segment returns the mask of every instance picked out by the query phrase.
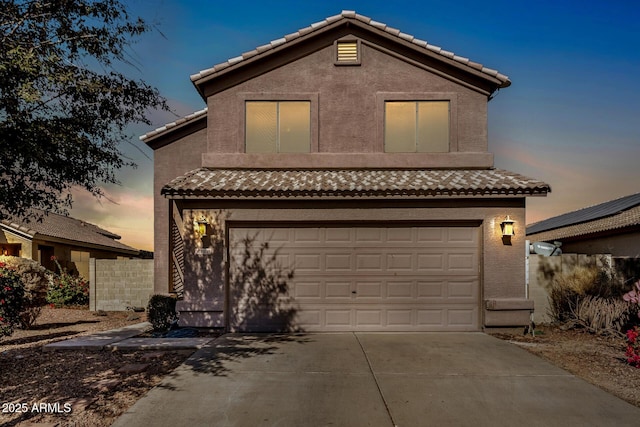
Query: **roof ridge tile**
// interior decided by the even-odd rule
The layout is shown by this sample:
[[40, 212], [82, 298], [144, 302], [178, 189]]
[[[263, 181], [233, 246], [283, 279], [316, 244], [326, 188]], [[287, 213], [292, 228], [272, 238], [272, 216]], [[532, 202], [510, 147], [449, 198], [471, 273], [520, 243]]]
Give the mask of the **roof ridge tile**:
[[[341, 19], [354, 19], [361, 22], [407, 41], [416, 45], [430, 50], [454, 61], [464, 65], [469, 65], [469, 58], [457, 55], [452, 52], [444, 50], [437, 46], [433, 46], [421, 40], [416, 39], [413, 35], [401, 32], [400, 30], [389, 26], [364, 15], [357, 14], [354, 10], [343, 10], [340, 14], [331, 16], [321, 21], [316, 22], [284, 37], [273, 41], [267, 45], [260, 46], [253, 50], [259, 54], [307, 34], [313, 32]], [[239, 57], [232, 58], [222, 63], [203, 70], [190, 76], [193, 82], [227, 68], [242, 61], [236, 58], [247, 59], [257, 55], [251, 54], [247, 56], [243, 55]], [[473, 62], [472, 68], [495, 78], [508, 85], [510, 79], [506, 75], [499, 73], [495, 70], [484, 67], [481, 64]]]

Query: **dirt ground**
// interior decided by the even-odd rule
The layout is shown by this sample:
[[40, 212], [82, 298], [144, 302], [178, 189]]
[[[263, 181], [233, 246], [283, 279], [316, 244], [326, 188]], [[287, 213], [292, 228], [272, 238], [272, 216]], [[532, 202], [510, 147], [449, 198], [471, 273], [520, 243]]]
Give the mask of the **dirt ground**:
[[627, 365], [625, 356], [626, 342], [625, 338], [597, 336], [583, 330], [562, 330], [557, 327], [543, 325], [537, 327], [535, 337], [518, 333], [509, 334], [501, 333], [492, 333], [497, 337], [512, 342], [530, 352], [539, 356], [577, 376], [640, 408], [640, 369]]
[[[97, 316], [88, 310], [74, 309], [55, 309], [45, 308], [32, 330], [16, 330], [12, 336], [0, 339], [0, 426], [21, 426], [44, 423], [53, 426], [110, 426], [114, 420], [190, 355], [193, 351], [179, 352], [66, 351], [42, 352], [42, 346], [47, 343], [146, 321], [145, 313], [119, 312], [107, 312], [105, 316]], [[140, 372], [117, 372], [121, 368], [133, 366], [145, 369]]]
[[[52, 426], [110, 426], [115, 419], [189, 356], [192, 352], [176, 352], [68, 351], [42, 352], [42, 345], [53, 341], [116, 328], [145, 321], [144, 313], [110, 312], [102, 317], [86, 310], [45, 308], [33, 330], [18, 330], [11, 336], [0, 339], [0, 426], [22, 426], [44, 424]], [[624, 359], [625, 343], [622, 338], [600, 337], [581, 331], [565, 331], [543, 325], [537, 329], [538, 334], [534, 337], [520, 333], [493, 333], [497, 337], [511, 342], [635, 405], [640, 407], [640, 370], [626, 364]], [[117, 372], [122, 368], [133, 365], [146, 365], [141, 372]]]

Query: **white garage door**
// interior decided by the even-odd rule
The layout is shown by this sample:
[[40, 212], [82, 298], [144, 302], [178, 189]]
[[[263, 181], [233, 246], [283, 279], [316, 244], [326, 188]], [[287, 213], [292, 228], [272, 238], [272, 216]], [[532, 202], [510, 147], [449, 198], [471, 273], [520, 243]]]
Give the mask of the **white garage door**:
[[[274, 304], [274, 300], [264, 303], [264, 288], [274, 290], [278, 285], [270, 282], [269, 274], [273, 275], [274, 264], [294, 270], [293, 278], [287, 280], [290, 300], [280, 299], [275, 304], [291, 304], [295, 311], [293, 322], [305, 331], [474, 331], [479, 329], [479, 232], [477, 227], [318, 227], [314, 228], [232, 228], [230, 236], [231, 256], [230, 305], [235, 313], [231, 317], [231, 329], [269, 329], [279, 321], [279, 313], [293, 313], [274, 308], [258, 310], [250, 305]], [[256, 271], [256, 260], [248, 262], [241, 241], [248, 236], [254, 240], [254, 253], [261, 243], [268, 242], [269, 247], [261, 256], [264, 265], [271, 255], [277, 261], [266, 268], [266, 275]], [[239, 296], [239, 288], [244, 286], [251, 292], [250, 280], [261, 280], [262, 296]], [[239, 327], [243, 311], [250, 314], [251, 320]]]

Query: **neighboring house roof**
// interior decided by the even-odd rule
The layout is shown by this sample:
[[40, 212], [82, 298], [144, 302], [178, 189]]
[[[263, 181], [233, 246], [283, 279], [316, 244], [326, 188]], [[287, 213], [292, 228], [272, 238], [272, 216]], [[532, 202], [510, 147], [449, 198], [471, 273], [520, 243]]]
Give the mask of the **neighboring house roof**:
[[483, 170], [452, 169], [398, 170], [246, 170], [200, 168], [174, 179], [162, 188], [162, 194], [171, 197], [212, 197], [223, 198], [227, 197], [266, 198], [373, 198], [380, 197], [391, 198], [395, 196], [402, 197], [477, 195], [544, 195], [551, 190], [546, 183], [511, 172], [497, 169]]
[[555, 240], [620, 229], [627, 227], [640, 226], [640, 192], [629, 196], [571, 212], [538, 222], [527, 227], [527, 235], [540, 241]]
[[203, 80], [220, 72], [230, 67], [235, 66], [255, 57], [270, 54], [273, 50], [292, 43], [310, 34], [323, 31], [329, 28], [347, 21], [378, 31], [382, 31], [387, 37], [394, 38], [401, 42], [407, 42], [420, 49], [426, 54], [436, 54], [447, 60], [451, 60], [457, 64], [498, 80], [501, 87], [508, 87], [511, 83], [508, 77], [495, 70], [485, 67], [481, 64], [472, 61], [468, 58], [456, 55], [437, 46], [416, 38], [397, 29], [390, 27], [383, 23], [375, 21], [368, 17], [358, 14], [354, 11], [343, 11], [339, 14], [332, 16], [264, 45], [260, 46], [255, 49], [199, 72], [191, 76], [191, 80], [198, 86]]
[[0, 220], [0, 227], [7, 229], [32, 239], [36, 238], [44, 240], [63, 240], [81, 246], [100, 247], [109, 250], [119, 252], [130, 255], [137, 255], [139, 251], [118, 241], [121, 236], [87, 222], [70, 217], [49, 212], [45, 213], [37, 210], [36, 214], [42, 214], [42, 221], [34, 220], [27, 222], [18, 218], [11, 218]]

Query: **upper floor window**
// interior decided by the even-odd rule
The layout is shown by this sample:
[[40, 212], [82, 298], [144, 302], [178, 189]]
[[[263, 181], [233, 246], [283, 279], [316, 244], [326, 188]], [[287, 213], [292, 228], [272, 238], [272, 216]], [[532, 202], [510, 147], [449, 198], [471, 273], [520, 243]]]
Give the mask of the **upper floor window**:
[[307, 101], [248, 101], [245, 103], [246, 111], [245, 148], [247, 153], [293, 153], [310, 152], [311, 144], [311, 103]]
[[386, 152], [450, 152], [449, 129], [449, 101], [386, 101], [384, 107], [384, 147]]

